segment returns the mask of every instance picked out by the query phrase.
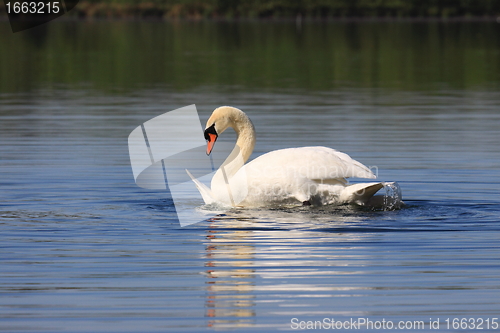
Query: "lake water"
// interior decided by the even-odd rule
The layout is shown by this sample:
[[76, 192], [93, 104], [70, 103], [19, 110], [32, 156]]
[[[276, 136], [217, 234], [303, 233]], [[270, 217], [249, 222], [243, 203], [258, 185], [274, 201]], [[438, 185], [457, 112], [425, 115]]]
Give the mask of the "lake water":
[[[6, 22], [0, 22], [0, 174], [0, 263], [0, 330], [22, 332], [170, 332], [291, 330], [295, 321], [367, 319], [373, 321], [424, 321], [426, 326], [438, 319], [440, 330], [453, 330], [453, 319], [472, 318], [465, 331], [483, 319], [482, 331], [493, 331], [500, 315], [500, 209], [498, 190], [500, 183], [500, 24], [492, 22], [425, 23], [241, 22], [69, 22], [54, 22], [36, 31], [11, 34]], [[235, 209], [208, 221], [180, 228], [169, 193], [142, 189], [135, 185], [128, 155], [127, 137], [135, 127], [162, 113], [195, 103], [204, 123], [215, 107], [228, 104], [245, 110], [257, 128], [257, 143], [253, 158], [270, 150], [295, 146], [322, 145], [335, 148], [378, 170], [379, 180], [399, 182], [406, 206], [396, 211], [372, 211], [348, 206], [259, 209]], [[235, 135], [223, 133], [229, 142]]]

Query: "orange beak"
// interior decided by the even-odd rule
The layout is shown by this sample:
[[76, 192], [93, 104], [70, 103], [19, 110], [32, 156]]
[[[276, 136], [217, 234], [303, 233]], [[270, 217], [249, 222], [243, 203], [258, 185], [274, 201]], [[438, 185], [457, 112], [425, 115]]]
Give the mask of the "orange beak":
[[217, 139], [217, 135], [215, 134], [209, 133], [208, 135], [209, 139], [207, 141], [207, 152], [206, 150], [207, 155], [210, 155], [211, 152]]

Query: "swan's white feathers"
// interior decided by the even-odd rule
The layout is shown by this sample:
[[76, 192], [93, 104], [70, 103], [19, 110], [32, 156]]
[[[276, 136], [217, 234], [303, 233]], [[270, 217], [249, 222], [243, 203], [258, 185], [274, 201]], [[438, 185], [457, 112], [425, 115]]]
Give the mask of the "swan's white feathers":
[[345, 178], [368, 178], [373, 179], [377, 177], [365, 166], [348, 155], [330, 148], [324, 147], [303, 147], [299, 148], [290, 148], [273, 151], [260, 156], [246, 165], [247, 168], [262, 170], [262, 173], [285, 173], [290, 176], [301, 177], [314, 180], [321, 183], [336, 183], [340, 182], [345, 183]]
[[359, 204], [363, 204], [367, 202], [371, 198], [372, 198], [375, 193], [385, 186], [380, 182], [378, 183], [360, 183], [351, 185], [344, 188], [339, 197], [340, 201], [345, 202], [353, 202]]

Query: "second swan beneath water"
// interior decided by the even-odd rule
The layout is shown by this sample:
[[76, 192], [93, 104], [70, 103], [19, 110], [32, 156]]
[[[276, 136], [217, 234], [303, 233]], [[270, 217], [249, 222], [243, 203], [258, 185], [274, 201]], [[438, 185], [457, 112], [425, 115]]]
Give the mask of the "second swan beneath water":
[[209, 188], [190, 175], [201, 194], [206, 204], [217, 203], [230, 206], [251, 207], [258, 207], [274, 205], [318, 205], [354, 203], [360, 205], [368, 205], [375, 204], [374, 195], [387, 183], [379, 182], [361, 183], [349, 185], [346, 179], [351, 177], [375, 179], [376, 177], [370, 169], [346, 154], [327, 147], [306, 147], [282, 149], [269, 152], [245, 164], [253, 151], [256, 139], [255, 130], [251, 121], [243, 111], [233, 107], [225, 106], [215, 109], [208, 120], [204, 134], [207, 141], [207, 154], [210, 154], [219, 135], [231, 126], [237, 134], [237, 141], [232, 152], [213, 177]]

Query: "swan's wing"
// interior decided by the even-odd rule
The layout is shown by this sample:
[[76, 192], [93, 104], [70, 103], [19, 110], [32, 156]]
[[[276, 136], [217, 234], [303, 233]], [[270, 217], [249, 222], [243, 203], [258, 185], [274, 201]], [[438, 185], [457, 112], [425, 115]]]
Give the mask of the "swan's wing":
[[207, 204], [211, 204], [211, 203], [215, 202], [211, 189], [206, 186], [206, 185], [202, 183], [197, 179], [186, 169], [186, 171], [189, 176], [195, 184], [203, 199], [206, 205]]
[[273, 151], [263, 155], [250, 162], [248, 166], [266, 176], [278, 178], [285, 174], [289, 177], [304, 177], [315, 180], [322, 181], [340, 180], [353, 177], [360, 178], [368, 178], [372, 179], [376, 177], [370, 169], [346, 154], [327, 147], [303, 147], [299, 148], [290, 148]]

